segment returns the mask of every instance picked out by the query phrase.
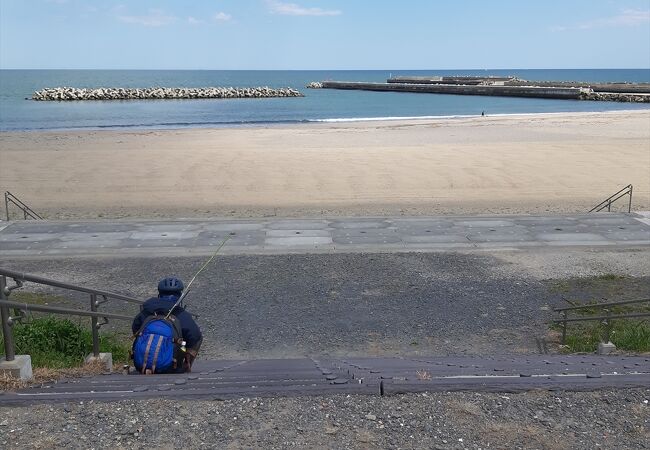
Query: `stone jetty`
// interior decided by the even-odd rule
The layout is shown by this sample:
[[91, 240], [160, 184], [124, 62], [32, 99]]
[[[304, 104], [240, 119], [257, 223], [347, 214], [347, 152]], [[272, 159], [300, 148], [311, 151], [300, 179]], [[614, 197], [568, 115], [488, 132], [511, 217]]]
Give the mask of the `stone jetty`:
[[33, 93], [32, 100], [41, 101], [71, 101], [94, 100], [134, 100], [157, 99], [219, 99], [252, 98], [299, 97], [305, 97], [300, 91], [290, 88], [249, 87], [245, 88], [222, 87], [184, 88], [156, 87], [148, 88], [84, 88], [59, 87], [55, 88], [46, 88]]

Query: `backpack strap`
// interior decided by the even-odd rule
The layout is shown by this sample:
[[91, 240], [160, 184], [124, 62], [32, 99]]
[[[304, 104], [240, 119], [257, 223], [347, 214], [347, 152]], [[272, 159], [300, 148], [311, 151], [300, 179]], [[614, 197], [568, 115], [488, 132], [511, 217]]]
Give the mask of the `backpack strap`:
[[151, 348], [151, 343], [152, 345], [154, 335], [152, 333], [149, 337], [145, 351], [142, 370], [141, 369], [142, 374], [145, 374], [147, 363], [149, 353]]
[[174, 336], [174, 343], [180, 345], [180, 341], [182, 341], [183, 334], [182, 333], [182, 328], [180, 322], [177, 317], [173, 314], [167, 319], [171, 322], [171, 324], [176, 336]]
[[148, 324], [150, 322], [159, 318], [159, 317], [155, 312], [154, 314], [146, 317], [143, 321], [140, 327], [136, 333], [134, 334], [134, 338], [138, 338], [137, 337], [142, 335], [145, 328]]
[[152, 362], [152, 372], [155, 373], [155, 370], [159, 353], [163, 340], [163, 336], [158, 336], [158, 338]]

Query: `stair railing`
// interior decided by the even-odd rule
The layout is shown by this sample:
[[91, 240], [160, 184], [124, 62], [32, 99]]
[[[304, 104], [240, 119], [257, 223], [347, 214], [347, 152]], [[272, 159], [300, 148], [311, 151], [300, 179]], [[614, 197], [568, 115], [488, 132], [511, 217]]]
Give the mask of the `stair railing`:
[[[73, 315], [91, 317], [93, 356], [98, 358], [100, 353], [99, 342], [99, 328], [108, 323], [108, 319], [126, 320], [131, 321], [134, 316], [98, 311], [100, 305], [110, 300], [118, 300], [132, 303], [141, 304], [142, 300], [119, 294], [101, 290], [83, 287], [46, 278], [0, 268], [0, 317], [2, 321], [2, 328], [6, 361], [13, 361], [15, 357], [15, 350], [12, 327], [15, 321], [20, 320], [26, 312], [32, 311], [66, 315]], [[21, 288], [25, 282], [31, 282], [43, 285], [61, 288], [68, 290], [89, 294], [90, 304], [90, 311], [10, 301], [9, 296], [13, 290]], [[10, 316], [10, 308], [22, 312], [16, 316]], [[15, 285], [11, 286], [7, 284], [8, 279], [13, 279]], [[98, 323], [99, 318], [104, 320]]]
[[628, 209], [628, 213], [632, 212], [631, 211], [632, 197], [633, 188], [632, 184], [630, 184], [609, 197], [591, 209], [589, 212], [597, 212], [601, 211], [606, 208], [609, 213], [611, 210], [611, 205], [616, 201], [623, 197], [629, 195]]
[[9, 206], [10, 203], [16, 206], [23, 211], [23, 215], [25, 220], [29, 218], [37, 220], [44, 220], [41, 216], [35, 212], [28, 206], [9, 191], [6, 191], [4, 195], [5, 201], [6, 220], [10, 221]]

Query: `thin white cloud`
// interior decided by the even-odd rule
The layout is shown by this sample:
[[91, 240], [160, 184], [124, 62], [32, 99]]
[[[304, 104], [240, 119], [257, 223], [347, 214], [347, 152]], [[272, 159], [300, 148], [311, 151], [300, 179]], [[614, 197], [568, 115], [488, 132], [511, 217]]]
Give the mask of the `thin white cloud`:
[[297, 16], [337, 16], [343, 13], [339, 10], [326, 10], [316, 7], [307, 8], [309, 7], [303, 7], [297, 4], [291, 3], [286, 3], [274, 0], [267, 0], [267, 3], [271, 12], [275, 14]]
[[217, 12], [213, 17], [215, 21], [222, 22], [226, 22], [231, 20], [232, 18], [233, 17], [229, 14], [222, 12]]
[[176, 21], [177, 17], [165, 14], [162, 10], [153, 9], [149, 11], [149, 15], [139, 16], [132, 16], [122, 15], [118, 16], [118, 20], [127, 23], [140, 25], [150, 27], [158, 27], [168, 25]]
[[187, 18], [187, 22], [192, 25], [196, 25], [204, 23], [204, 21], [191, 16]]
[[551, 28], [552, 31], [585, 30], [600, 28], [623, 27], [630, 27], [642, 25], [650, 23], [650, 10], [627, 9], [622, 11], [620, 14], [610, 17], [602, 18], [569, 26], [556, 26]]

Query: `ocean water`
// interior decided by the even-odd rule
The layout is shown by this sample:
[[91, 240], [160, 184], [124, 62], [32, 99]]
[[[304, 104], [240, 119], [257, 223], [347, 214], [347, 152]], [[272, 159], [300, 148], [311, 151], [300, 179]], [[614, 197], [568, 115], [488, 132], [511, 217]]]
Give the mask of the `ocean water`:
[[[312, 81], [333, 80], [382, 82], [392, 75], [510, 75], [529, 80], [608, 82], [650, 82], [650, 69], [540, 70], [394, 70], [379, 71], [139, 71], [117, 70], [0, 70], [0, 131], [59, 129], [154, 128], [241, 126], [319, 121], [348, 121], [383, 118], [447, 117], [486, 114], [507, 114], [650, 109], [650, 105], [626, 103], [453, 95], [306, 89], [305, 85]], [[297, 88], [305, 94], [305, 98], [170, 100], [59, 102], [38, 102], [27, 100], [35, 90], [59, 86], [82, 87], [149, 87], [153, 86], [184, 87], [228, 86], [239, 87], [265, 86]]]

